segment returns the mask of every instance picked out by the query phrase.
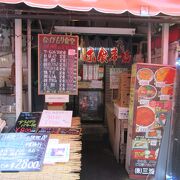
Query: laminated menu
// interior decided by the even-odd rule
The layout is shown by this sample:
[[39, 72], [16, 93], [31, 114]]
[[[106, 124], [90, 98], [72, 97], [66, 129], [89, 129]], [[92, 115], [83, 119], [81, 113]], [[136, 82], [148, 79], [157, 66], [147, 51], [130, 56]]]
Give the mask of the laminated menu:
[[39, 94], [62, 94], [77, 95], [77, 88], [78, 66], [78, 36], [61, 35], [43, 34], [39, 34], [38, 37], [38, 90]]
[[131, 80], [130, 97], [130, 103], [128, 125], [128, 138], [127, 147], [126, 164], [126, 168], [129, 172], [130, 178], [138, 178], [145, 179], [150, 176], [155, 176], [155, 170], [164, 128], [166, 121], [169, 121], [171, 117], [172, 107], [173, 93], [174, 83], [176, 71], [175, 67], [171, 66], [160, 65], [139, 63], [133, 65], [132, 70]]

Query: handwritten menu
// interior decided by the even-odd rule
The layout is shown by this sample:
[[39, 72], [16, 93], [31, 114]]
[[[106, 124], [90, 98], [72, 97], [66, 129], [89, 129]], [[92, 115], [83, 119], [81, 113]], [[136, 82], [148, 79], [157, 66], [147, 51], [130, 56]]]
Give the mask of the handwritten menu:
[[38, 37], [38, 64], [39, 66], [38, 71], [39, 75], [38, 78], [39, 83], [38, 84], [38, 88], [39, 94], [62, 94], [77, 95], [77, 88], [78, 66], [78, 36], [61, 35], [43, 34], [39, 34]]
[[30, 132], [28, 133], [33, 132], [31, 133], [36, 132], [39, 122], [41, 115], [41, 113], [37, 112], [21, 112], [16, 122], [15, 129], [16, 132]]
[[131, 101], [130, 108], [129, 125], [133, 126], [132, 133], [132, 148], [130, 157], [131, 157], [130, 165], [131, 169], [130, 176], [132, 178], [140, 178], [148, 176], [154, 176], [155, 172], [156, 163], [158, 158], [159, 151], [164, 129], [165, 123], [171, 119], [172, 106], [173, 100], [173, 88], [175, 78], [176, 70], [173, 66], [168, 66], [148, 64], [134, 64], [132, 71], [132, 77], [131, 81], [133, 84], [131, 90]]
[[21, 171], [37, 171], [41, 170], [48, 141], [49, 137], [49, 135], [45, 133], [36, 133], [38, 134], [32, 133], [3, 133], [1, 134], [0, 135], [0, 171], [3, 172], [7, 172], [16, 171], [14, 172]]
[[71, 127], [72, 119], [72, 111], [61, 111], [63, 110], [58, 111], [52, 110], [53, 111], [49, 110], [43, 110], [41, 118], [39, 124], [39, 128], [54, 127]]

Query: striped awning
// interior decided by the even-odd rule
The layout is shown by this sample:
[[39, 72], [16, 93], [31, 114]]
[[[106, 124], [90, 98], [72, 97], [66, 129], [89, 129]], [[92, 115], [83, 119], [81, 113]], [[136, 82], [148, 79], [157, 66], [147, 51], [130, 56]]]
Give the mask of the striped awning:
[[13, 4], [21, 3], [23, 2], [27, 5], [33, 7], [43, 8], [47, 9], [51, 9], [56, 7], [59, 6], [67, 10], [82, 11], [89, 11], [92, 9], [94, 9], [100, 12], [107, 13], [121, 14], [127, 11], [135, 15], [142, 16], [154, 16], [160, 13], [161, 13], [173, 16], [180, 16], [180, 0], [0, 0], [0, 3]]

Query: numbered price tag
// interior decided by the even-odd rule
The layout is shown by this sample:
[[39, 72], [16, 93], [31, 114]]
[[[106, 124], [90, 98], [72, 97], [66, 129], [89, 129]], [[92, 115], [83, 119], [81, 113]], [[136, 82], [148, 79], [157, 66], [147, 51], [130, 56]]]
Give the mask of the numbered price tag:
[[160, 100], [170, 100], [170, 96], [168, 95], [160, 95]]
[[149, 85], [149, 81], [145, 80], [140, 80], [139, 83], [139, 85], [143, 86], [144, 85]]
[[158, 87], [164, 87], [165, 86], [165, 82], [155, 82], [155, 86]]
[[149, 100], [144, 99], [140, 99], [139, 102], [141, 105], [149, 105]]

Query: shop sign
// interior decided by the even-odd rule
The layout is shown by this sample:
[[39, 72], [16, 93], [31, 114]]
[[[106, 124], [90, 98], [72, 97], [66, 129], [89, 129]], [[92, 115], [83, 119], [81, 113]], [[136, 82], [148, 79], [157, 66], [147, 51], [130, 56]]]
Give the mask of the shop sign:
[[106, 63], [110, 63], [111, 62], [115, 63], [119, 60], [121, 60], [121, 63], [125, 64], [129, 64], [131, 61], [131, 54], [129, 50], [124, 50], [120, 52], [118, 52], [118, 48], [115, 47], [111, 48], [110, 47], [110, 52], [107, 51], [106, 48], [103, 47], [99, 48], [97, 56], [96, 56], [94, 47], [93, 49], [92, 47], [88, 48], [87, 47], [87, 51], [83, 53], [82, 57], [83, 59], [83, 61], [91, 63], [96, 63], [98, 62], [102, 64]]

